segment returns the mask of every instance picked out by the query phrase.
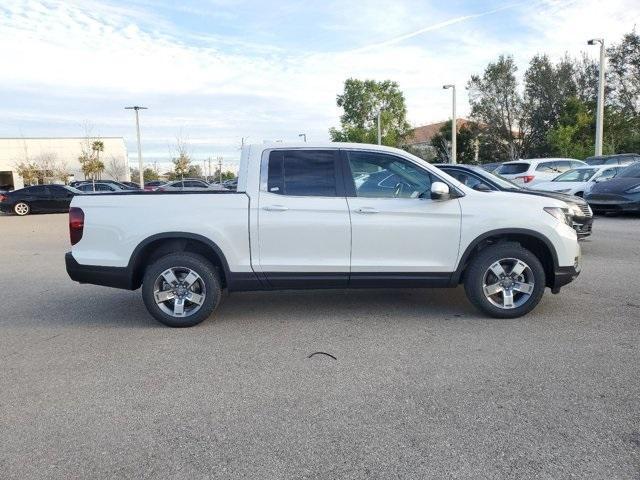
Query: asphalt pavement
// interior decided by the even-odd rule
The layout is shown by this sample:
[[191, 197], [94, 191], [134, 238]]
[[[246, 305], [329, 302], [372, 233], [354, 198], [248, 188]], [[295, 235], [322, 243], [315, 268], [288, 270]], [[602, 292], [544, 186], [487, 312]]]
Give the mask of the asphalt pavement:
[[547, 290], [539, 306], [524, 319], [500, 320], [483, 317], [467, 301], [462, 289], [371, 290], [237, 293], [225, 297], [216, 315], [193, 329], [169, 329], [155, 322], [146, 312], [139, 293], [73, 283], [66, 275], [63, 255], [69, 248], [66, 214], [25, 216], [0, 216], [1, 267], [0, 272], [0, 473], [1, 479], [78, 478], [214, 478], [289, 479], [450, 478], [639, 479], [640, 470], [640, 217], [596, 218], [593, 237], [583, 243], [584, 266], [581, 276], [555, 296]]

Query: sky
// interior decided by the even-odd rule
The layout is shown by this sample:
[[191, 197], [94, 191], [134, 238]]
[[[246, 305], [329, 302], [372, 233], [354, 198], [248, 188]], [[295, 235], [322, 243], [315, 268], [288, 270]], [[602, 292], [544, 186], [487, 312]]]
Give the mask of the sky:
[[339, 125], [340, 110], [335, 103], [347, 77], [397, 81], [406, 97], [409, 121], [414, 127], [450, 118], [451, 94], [442, 84], [457, 84], [459, 117], [470, 111], [464, 87], [472, 74], [481, 74], [486, 64], [502, 54], [513, 54], [522, 74], [532, 54], [547, 53], [554, 59], [583, 52], [596, 58], [598, 50], [585, 44], [589, 38], [602, 37], [611, 44], [640, 24], [640, 0], [530, 0], [526, 1], [396, 0], [280, 0], [125, 0], [1, 0], [0, 5], [0, 43], [3, 47], [0, 75], [0, 137], [31, 137], [82, 136], [88, 125], [93, 135], [125, 137], [131, 163], [137, 156], [134, 116], [125, 106], [142, 104], [150, 109], [141, 112], [142, 149], [145, 162], [168, 162], [175, 153], [176, 137], [185, 141], [193, 160], [222, 157], [226, 167], [237, 162], [242, 136], [251, 144], [266, 141], [298, 141], [301, 132], [311, 141], [328, 141], [328, 128]]

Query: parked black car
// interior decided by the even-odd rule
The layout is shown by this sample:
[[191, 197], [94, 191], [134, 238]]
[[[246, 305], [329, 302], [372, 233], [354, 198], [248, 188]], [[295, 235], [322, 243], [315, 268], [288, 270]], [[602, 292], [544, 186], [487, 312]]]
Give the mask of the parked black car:
[[587, 202], [583, 199], [577, 196], [559, 193], [525, 188], [510, 181], [494, 173], [490, 173], [479, 166], [454, 164], [436, 164], [436, 166], [469, 187], [481, 191], [505, 191], [521, 193], [527, 195], [543, 196], [563, 201], [570, 206], [573, 219], [573, 227], [581, 239], [592, 234], [593, 214]]
[[73, 197], [78, 194], [83, 193], [72, 187], [60, 185], [38, 185], [24, 188], [10, 192], [0, 194], [0, 211], [7, 213], [13, 213], [22, 216], [32, 213], [43, 212], [65, 212], [69, 210], [69, 205]]
[[602, 213], [640, 212], [640, 162], [636, 162], [620, 171], [614, 178], [605, 182], [595, 184], [585, 196], [586, 200], [594, 211]]

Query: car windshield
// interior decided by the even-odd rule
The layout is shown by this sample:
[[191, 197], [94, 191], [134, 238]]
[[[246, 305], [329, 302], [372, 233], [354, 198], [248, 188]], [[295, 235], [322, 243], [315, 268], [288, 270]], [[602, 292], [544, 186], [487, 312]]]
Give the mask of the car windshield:
[[604, 164], [606, 159], [602, 157], [594, 157], [592, 158], [588, 158], [584, 160], [584, 162], [591, 166], [600, 165]]
[[520, 186], [503, 177], [499, 173], [493, 172], [483, 171], [481, 174], [486, 177], [490, 180], [499, 185], [500, 188], [507, 189], [517, 189], [519, 190], [524, 188]]
[[584, 169], [576, 169], [570, 170], [560, 175], [551, 181], [555, 182], [584, 182], [589, 180], [598, 169]]
[[622, 170], [617, 176], [617, 178], [640, 178], [640, 162], [636, 162]]
[[496, 172], [502, 175], [509, 175], [523, 173], [528, 170], [530, 165], [527, 163], [508, 163], [502, 165]]

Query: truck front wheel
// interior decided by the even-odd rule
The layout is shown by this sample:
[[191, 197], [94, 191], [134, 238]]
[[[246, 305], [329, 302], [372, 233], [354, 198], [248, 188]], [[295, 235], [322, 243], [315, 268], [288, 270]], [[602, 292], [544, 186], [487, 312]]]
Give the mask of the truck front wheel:
[[539, 302], [544, 292], [545, 286], [545, 272], [540, 260], [528, 250], [515, 243], [504, 243], [490, 246], [479, 252], [472, 260], [465, 274], [464, 286], [468, 298], [478, 309], [495, 318], [514, 318], [524, 315], [533, 309]]
[[220, 302], [221, 292], [219, 276], [212, 264], [202, 256], [191, 252], [182, 252], [163, 256], [147, 267], [143, 280], [142, 294], [145, 305], [150, 314], [160, 322], [171, 327], [190, 327], [198, 324], [210, 316]]

